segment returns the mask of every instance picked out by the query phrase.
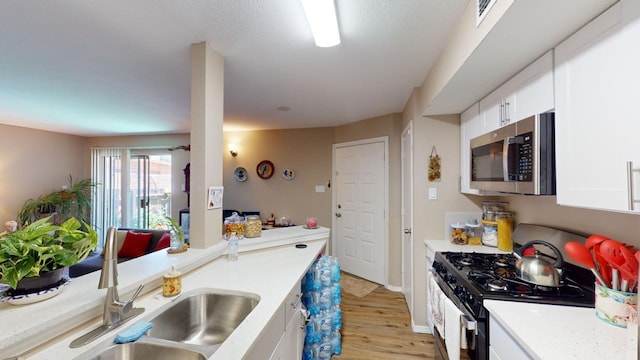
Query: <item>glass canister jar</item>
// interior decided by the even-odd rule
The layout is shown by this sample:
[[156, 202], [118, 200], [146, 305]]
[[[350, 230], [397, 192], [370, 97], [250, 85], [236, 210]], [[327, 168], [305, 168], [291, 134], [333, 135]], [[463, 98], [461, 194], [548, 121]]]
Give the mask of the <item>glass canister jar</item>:
[[498, 240], [497, 235], [497, 221], [482, 220], [483, 227], [482, 240], [482, 244], [493, 247], [497, 247]]
[[239, 239], [244, 238], [245, 228], [245, 222], [244, 218], [239, 216], [235, 211], [231, 216], [227, 217], [224, 222], [225, 234], [225, 239], [229, 239], [232, 233], [235, 233]]
[[501, 211], [496, 213], [497, 223], [497, 238], [498, 236], [497, 246], [499, 250], [508, 251], [510, 252], [513, 251], [513, 243], [512, 239], [513, 225], [513, 219], [514, 213], [510, 211]]
[[476, 219], [469, 219], [465, 225], [465, 229], [467, 236], [467, 241], [468, 245], [482, 245], [481, 239], [482, 233], [482, 227]]
[[260, 237], [262, 229], [262, 222], [258, 215], [250, 215], [246, 217], [245, 228], [245, 238], [251, 238]]
[[450, 239], [453, 244], [464, 245], [468, 244], [467, 243], [467, 236], [465, 230], [465, 225], [463, 224], [458, 223], [454, 224], [450, 224]]

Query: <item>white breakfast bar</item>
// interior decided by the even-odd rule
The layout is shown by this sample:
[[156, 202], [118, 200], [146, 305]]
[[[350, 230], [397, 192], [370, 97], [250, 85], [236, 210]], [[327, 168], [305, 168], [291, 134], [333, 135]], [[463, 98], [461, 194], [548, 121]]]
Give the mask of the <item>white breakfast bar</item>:
[[[227, 339], [210, 359], [241, 359], [252, 350], [256, 342], [295, 284], [299, 282], [310, 265], [325, 248], [330, 232], [329, 228], [306, 229], [300, 226], [263, 231], [261, 237], [241, 240], [239, 260], [229, 263], [223, 255], [226, 243], [222, 242], [208, 249], [190, 249], [185, 253], [170, 255], [165, 251], [159, 251], [118, 265], [119, 281], [118, 289], [122, 299], [128, 299], [140, 284], [145, 285], [145, 292], [135, 301], [135, 306], [146, 308], [144, 313], [88, 344], [75, 350], [68, 347], [71, 341], [101, 324], [106, 289], [98, 290], [99, 271], [73, 279], [59, 295], [41, 302], [25, 305], [0, 304], [0, 359], [17, 356], [21, 359], [62, 359], [83, 358], [95, 351], [95, 346], [112, 342], [115, 335], [138, 321], [146, 318], [156, 310], [174, 299], [162, 297], [160, 288], [162, 276], [174, 265], [183, 273], [182, 288], [183, 293], [200, 288], [211, 288], [255, 293], [260, 297], [259, 303], [240, 325]], [[296, 243], [306, 243], [306, 248], [295, 248]]]

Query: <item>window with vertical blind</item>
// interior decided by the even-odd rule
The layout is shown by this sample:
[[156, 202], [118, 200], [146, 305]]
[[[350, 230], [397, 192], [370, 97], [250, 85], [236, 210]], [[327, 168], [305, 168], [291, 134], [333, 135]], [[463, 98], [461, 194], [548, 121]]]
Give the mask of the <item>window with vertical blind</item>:
[[93, 189], [91, 210], [92, 209], [91, 224], [98, 233], [98, 248], [102, 250], [104, 243], [107, 229], [112, 226], [117, 227], [121, 227], [121, 205], [123, 197], [122, 194], [122, 159], [127, 157], [128, 153], [128, 149], [118, 148], [91, 148], [92, 157], [91, 164], [92, 173], [91, 178], [93, 182], [97, 184]]

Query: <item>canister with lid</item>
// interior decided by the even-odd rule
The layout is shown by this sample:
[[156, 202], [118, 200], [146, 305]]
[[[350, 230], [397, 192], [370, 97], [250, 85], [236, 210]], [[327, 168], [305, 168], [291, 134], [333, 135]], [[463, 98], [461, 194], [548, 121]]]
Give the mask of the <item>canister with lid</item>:
[[260, 237], [262, 229], [262, 222], [258, 215], [250, 215], [246, 217], [245, 228], [245, 238], [251, 238]]
[[497, 247], [498, 240], [497, 236], [497, 221], [482, 220], [483, 227], [482, 240], [482, 244], [493, 247]]
[[225, 239], [229, 240], [231, 233], [235, 233], [239, 239], [244, 238], [245, 226], [245, 222], [244, 218], [239, 216], [238, 213], [234, 213], [230, 216], [224, 219], [225, 233]]
[[464, 245], [468, 244], [467, 243], [467, 236], [465, 230], [465, 225], [460, 223], [456, 223], [454, 224], [450, 224], [450, 239], [453, 244]]
[[482, 227], [476, 219], [469, 219], [465, 225], [465, 229], [467, 236], [467, 241], [468, 245], [481, 245]]
[[510, 211], [500, 211], [496, 213], [497, 223], [497, 234], [498, 238], [497, 245], [498, 249], [511, 252], [513, 249], [512, 235], [513, 229], [513, 219], [514, 213]]

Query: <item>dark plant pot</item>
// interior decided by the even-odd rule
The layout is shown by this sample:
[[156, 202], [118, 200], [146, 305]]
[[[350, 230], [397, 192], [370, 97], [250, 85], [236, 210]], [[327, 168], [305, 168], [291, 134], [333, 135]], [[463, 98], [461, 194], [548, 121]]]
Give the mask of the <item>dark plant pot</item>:
[[38, 292], [53, 287], [57, 285], [61, 282], [63, 275], [64, 267], [63, 267], [50, 271], [41, 273], [40, 276], [30, 277], [26, 277], [18, 281], [16, 288], [13, 293], [20, 294], [28, 294]]

